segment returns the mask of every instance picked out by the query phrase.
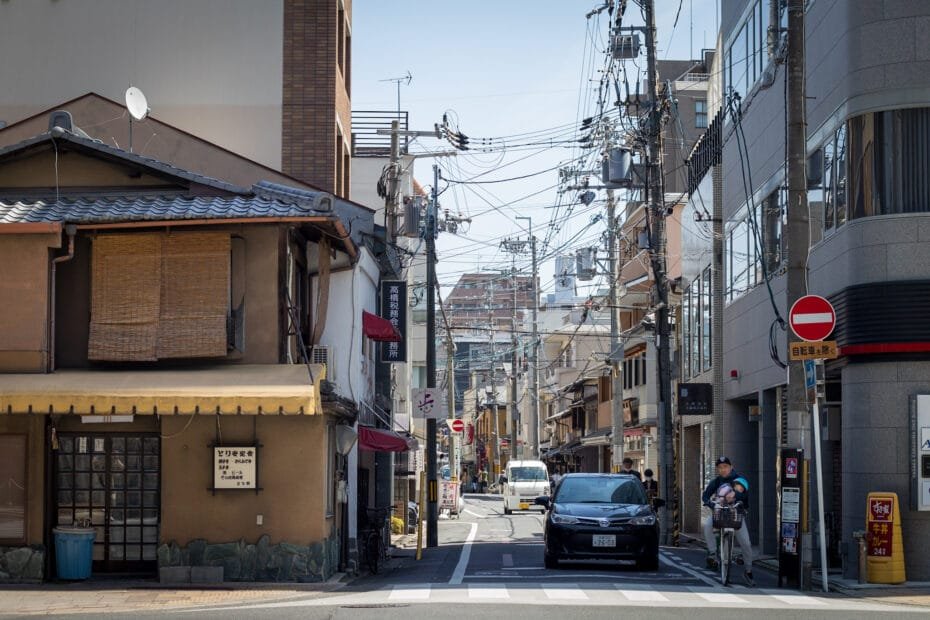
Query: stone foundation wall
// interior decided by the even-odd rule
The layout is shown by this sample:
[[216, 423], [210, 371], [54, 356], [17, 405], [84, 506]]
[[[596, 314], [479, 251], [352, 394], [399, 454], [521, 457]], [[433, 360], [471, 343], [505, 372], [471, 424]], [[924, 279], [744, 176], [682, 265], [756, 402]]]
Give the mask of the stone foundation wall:
[[317, 582], [326, 580], [335, 573], [339, 559], [339, 536], [308, 545], [299, 545], [283, 542], [272, 546], [269, 536], [264, 535], [254, 545], [242, 541], [226, 543], [211, 543], [201, 539], [195, 540], [182, 548], [173, 541], [158, 547], [158, 568], [175, 567], [223, 567], [223, 581], [279, 581]]
[[40, 582], [44, 579], [45, 549], [41, 544], [27, 547], [0, 547], [0, 582], [7, 583]]

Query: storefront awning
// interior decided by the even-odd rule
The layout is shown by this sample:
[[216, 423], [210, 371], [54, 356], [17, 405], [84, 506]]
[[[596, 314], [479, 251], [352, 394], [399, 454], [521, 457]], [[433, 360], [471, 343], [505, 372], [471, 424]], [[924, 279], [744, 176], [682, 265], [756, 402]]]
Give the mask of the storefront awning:
[[313, 415], [322, 413], [319, 392], [320, 381], [325, 377], [324, 365], [270, 365], [230, 365], [168, 370], [60, 370], [50, 374], [0, 374], [0, 412], [16, 414], [140, 415], [243, 414]]
[[402, 341], [402, 335], [390, 320], [381, 317], [363, 310], [363, 333], [372, 340], [382, 342], [398, 342]]
[[583, 436], [580, 440], [583, 446], [602, 446], [610, 445], [612, 432], [611, 429], [603, 429]]
[[410, 441], [416, 440], [409, 440], [398, 433], [389, 430], [358, 426], [359, 450], [382, 452], [405, 452], [411, 449]]

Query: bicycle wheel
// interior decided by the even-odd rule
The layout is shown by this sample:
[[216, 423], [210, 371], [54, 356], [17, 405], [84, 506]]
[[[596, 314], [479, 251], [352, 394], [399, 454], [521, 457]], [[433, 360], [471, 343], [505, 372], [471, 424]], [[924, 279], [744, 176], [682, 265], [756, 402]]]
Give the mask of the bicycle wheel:
[[728, 529], [721, 532], [720, 541], [720, 560], [721, 582], [724, 586], [728, 585], [732, 555], [733, 539], [734, 535], [732, 530]]
[[366, 539], [366, 549], [367, 561], [371, 574], [376, 574], [379, 572], [382, 549], [379, 547], [383, 544], [378, 533], [376, 532], [371, 532]]

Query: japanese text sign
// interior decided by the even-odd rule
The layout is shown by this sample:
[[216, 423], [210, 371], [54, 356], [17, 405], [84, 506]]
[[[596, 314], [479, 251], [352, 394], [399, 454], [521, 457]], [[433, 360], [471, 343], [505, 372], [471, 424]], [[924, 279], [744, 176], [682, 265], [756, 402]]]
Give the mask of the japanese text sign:
[[221, 447], [214, 447], [214, 489], [256, 489], [256, 477], [257, 449], [253, 446], [238, 447], [225, 446]]

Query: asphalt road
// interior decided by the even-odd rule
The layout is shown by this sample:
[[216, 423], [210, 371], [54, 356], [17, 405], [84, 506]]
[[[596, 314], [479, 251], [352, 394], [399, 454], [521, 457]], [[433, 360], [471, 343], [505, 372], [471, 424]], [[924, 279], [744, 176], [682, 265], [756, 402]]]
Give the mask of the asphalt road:
[[[771, 618], [874, 618], [877, 613], [926, 613], [926, 609], [889, 605], [832, 594], [808, 594], [776, 587], [776, 577], [762, 570], [755, 571], [757, 585], [753, 589], [740, 584], [722, 588], [714, 573], [703, 568], [704, 554], [700, 548], [662, 548], [659, 571], [641, 573], [632, 566], [608, 566], [596, 564], [563, 565], [557, 571], [543, 568], [543, 515], [540, 510], [504, 515], [500, 496], [468, 496], [465, 512], [458, 519], [440, 520], [440, 547], [426, 550], [422, 560], [416, 561], [409, 550], [400, 552], [383, 573], [358, 579], [336, 592], [314, 593], [286, 600], [249, 604], [236, 604], [163, 613], [158, 616], [187, 617], [196, 612], [198, 618], [230, 620], [242, 618], [460, 618], [467, 616], [522, 618], [564, 618], [568, 614], [577, 619], [614, 617], [622, 609], [640, 618], [680, 618], [686, 612], [690, 620], [730, 618], [744, 619], [750, 612], [755, 620]], [[138, 612], [131, 617], [150, 615]]]

